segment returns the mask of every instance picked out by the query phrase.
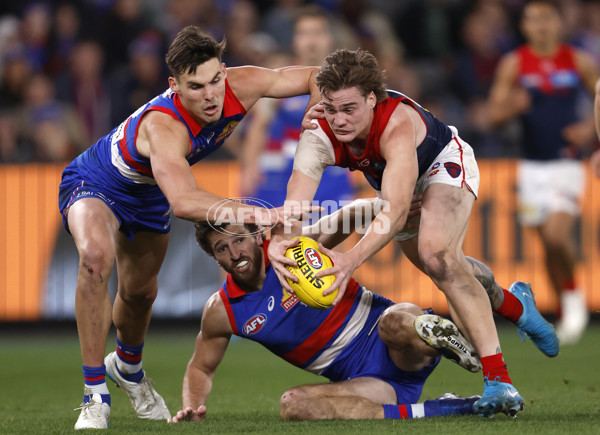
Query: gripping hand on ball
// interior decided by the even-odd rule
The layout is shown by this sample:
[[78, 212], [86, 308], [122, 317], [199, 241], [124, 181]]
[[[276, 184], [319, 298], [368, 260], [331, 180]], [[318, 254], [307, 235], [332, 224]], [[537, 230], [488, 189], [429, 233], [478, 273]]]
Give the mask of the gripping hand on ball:
[[321, 277], [329, 275], [335, 275], [335, 282], [326, 290], [322, 293], [325, 295], [329, 294], [338, 289], [338, 294], [333, 303], [334, 306], [341, 300], [346, 290], [347, 285], [355, 269], [359, 266], [348, 252], [344, 253], [328, 249], [319, 243], [319, 251], [331, 258], [334, 267], [320, 271], [316, 275], [317, 277]]
[[298, 278], [287, 269], [286, 265], [294, 267], [297, 266], [297, 262], [285, 256], [285, 253], [288, 248], [298, 245], [300, 239], [287, 240], [273, 236], [271, 239], [268, 249], [268, 254], [270, 262], [282, 286], [290, 293], [294, 293], [294, 291], [288, 282], [286, 278], [288, 278], [295, 282], [298, 282]]

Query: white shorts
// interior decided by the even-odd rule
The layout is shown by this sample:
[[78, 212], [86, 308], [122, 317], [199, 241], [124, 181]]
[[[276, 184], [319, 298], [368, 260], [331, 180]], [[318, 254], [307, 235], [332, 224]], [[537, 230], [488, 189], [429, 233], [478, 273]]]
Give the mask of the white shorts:
[[[451, 140], [443, 150], [439, 153], [434, 162], [419, 178], [416, 183], [414, 193], [419, 194], [424, 193], [429, 186], [436, 183], [449, 185], [461, 188], [465, 185], [477, 198], [480, 181], [480, 176], [478, 167], [472, 147], [458, 136], [458, 133], [455, 127], [450, 126], [453, 136]], [[393, 238], [398, 241], [404, 241], [415, 237], [418, 233], [418, 228], [399, 233]]]
[[568, 159], [562, 160], [541, 161], [523, 160], [519, 162], [517, 170], [518, 206], [519, 221], [526, 226], [538, 226], [545, 222], [549, 215], [560, 212], [564, 212], [576, 216], [580, 214], [580, 207], [579, 203], [583, 195], [585, 186], [585, 170], [583, 165], [580, 161]]

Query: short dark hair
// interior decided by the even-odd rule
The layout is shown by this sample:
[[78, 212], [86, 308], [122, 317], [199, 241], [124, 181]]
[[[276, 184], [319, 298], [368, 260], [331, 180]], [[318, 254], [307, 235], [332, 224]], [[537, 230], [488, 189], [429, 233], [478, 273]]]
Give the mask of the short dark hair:
[[166, 55], [166, 62], [172, 76], [177, 78], [183, 74], [194, 72], [198, 66], [216, 57], [221, 63], [221, 57], [226, 45], [225, 38], [219, 43], [210, 35], [202, 31], [199, 27], [190, 25], [181, 30], [171, 44]]
[[379, 103], [387, 98], [385, 79], [385, 75], [380, 68], [376, 58], [369, 52], [360, 48], [355, 51], [344, 49], [339, 49], [327, 56], [320, 70], [316, 76], [316, 82], [323, 96], [327, 96], [328, 93], [350, 88], [357, 87], [365, 98], [373, 91]]
[[[207, 237], [213, 232], [221, 230], [224, 232], [226, 227], [231, 223], [216, 224], [205, 222], [197, 222], [195, 225], [195, 238], [200, 247], [208, 254], [214, 258], [214, 253]], [[259, 228], [257, 224], [245, 223], [244, 226], [249, 232], [248, 236], [253, 235], [259, 232]], [[264, 241], [265, 236], [263, 232], [262, 236]]]

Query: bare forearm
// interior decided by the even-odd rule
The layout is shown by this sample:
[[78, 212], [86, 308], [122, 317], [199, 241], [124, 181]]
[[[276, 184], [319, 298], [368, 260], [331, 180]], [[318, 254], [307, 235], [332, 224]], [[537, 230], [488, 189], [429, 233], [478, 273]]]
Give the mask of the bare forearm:
[[361, 228], [370, 223], [376, 214], [375, 210], [376, 198], [370, 199], [358, 199], [329, 215], [323, 217], [311, 226], [307, 226], [303, 228], [303, 234], [316, 240], [327, 248], [331, 249], [344, 241], [359, 227]]
[[488, 110], [490, 124], [494, 127], [500, 127], [506, 123], [520, 114], [520, 110], [517, 110], [513, 105], [494, 102], [489, 107], [489, 112]]
[[195, 190], [179, 193], [169, 200], [174, 215], [182, 219], [197, 222], [226, 223], [232, 221], [238, 223], [254, 223], [256, 218], [255, 213], [265, 209], [254, 207], [232, 201], [203, 190], [195, 189]]
[[389, 243], [389, 242], [405, 225], [407, 217], [407, 211], [403, 211], [400, 215], [396, 216], [390, 212], [382, 211], [375, 218], [365, 234], [361, 239], [349, 252], [353, 257], [357, 267]]
[[200, 405], [204, 405], [212, 389], [212, 376], [205, 373], [200, 370], [188, 367], [184, 378], [182, 394], [182, 410], [190, 407], [193, 409], [197, 409]]

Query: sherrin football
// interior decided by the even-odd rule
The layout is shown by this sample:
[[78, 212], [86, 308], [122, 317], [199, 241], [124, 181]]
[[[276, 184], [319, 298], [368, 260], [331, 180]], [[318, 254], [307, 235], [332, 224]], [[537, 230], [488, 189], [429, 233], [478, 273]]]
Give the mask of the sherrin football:
[[300, 282], [296, 283], [288, 279], [288, 282], [294, 291], [300, 301], [311, 307], [319, 309], [325, 309], [330, 308], [338, 293], [337, 289], [330, 294], [323, 296], [323, 291], [329, 288], [335, 280], [335, 275], [329, 275], [317, 278], [315, 273], [333, 266], [330, 258], [318, 250], [318, 243], [309, 237], [299, 236], [299, 243], [295, 246], [290, 248], [286, 251], [285, 256], [297, 262], [298, 267], [286, 266], [286, 268], [294, 274]]

